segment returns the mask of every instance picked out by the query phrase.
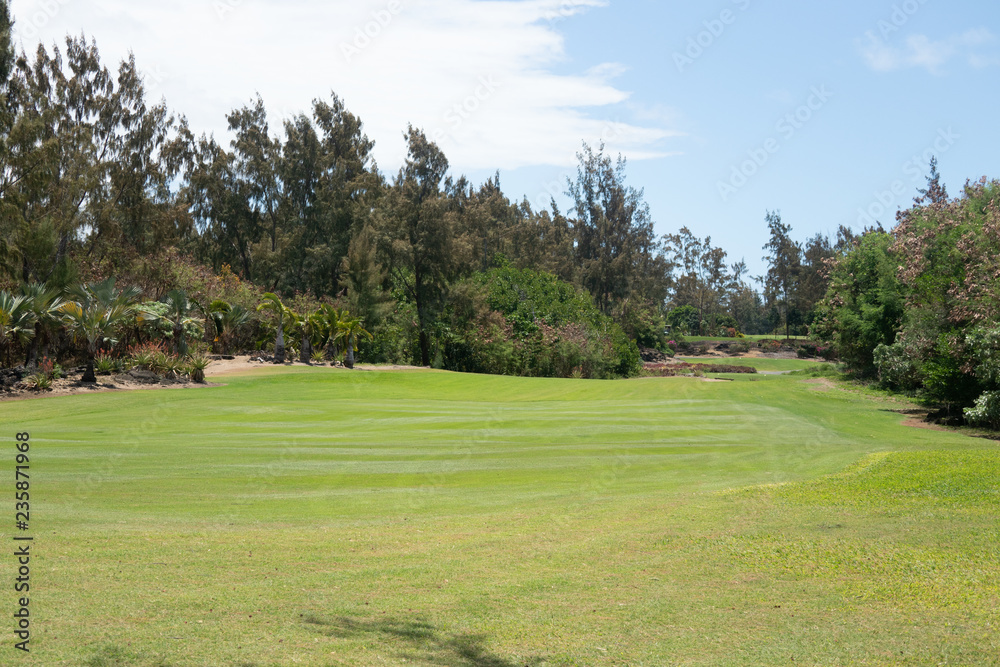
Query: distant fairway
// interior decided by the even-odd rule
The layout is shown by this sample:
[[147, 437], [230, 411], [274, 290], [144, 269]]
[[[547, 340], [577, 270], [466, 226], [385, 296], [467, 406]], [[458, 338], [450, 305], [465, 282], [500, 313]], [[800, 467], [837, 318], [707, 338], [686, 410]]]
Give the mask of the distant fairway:
[[764, 357], [712, 357], [702, 356], [700, 357], [676, 357], [680, 360], [694, 364], [726, 364], [740, 366], [749, 366], [765, 372], [775, 371], [782, 372], [816, 369], [823, 366], [825, 362], [805, 359], [784, 359]]
[[[790, 376], [744, 376], [722, 384], [680, 377], [611, 381], [521, 379], [432, 372], [353, 372], [297, 368], [218, 378], [225, 387], [129, 392], [2, 403], [0, 416], [10, 444], [16, 431], [31, 431], [33, 508], [32, 653], [26, 657], [0, 646], [0, 664], [117, 666], [422, 665], [512, 667], [524, 665], [997, 664], [1000, 620], [1000, 453], [996, 442], [901, 426], [900, 406]], [[12, 495], [13, 444], [3, 459]], [[11, 590], [2, 613], [14, 610]]]

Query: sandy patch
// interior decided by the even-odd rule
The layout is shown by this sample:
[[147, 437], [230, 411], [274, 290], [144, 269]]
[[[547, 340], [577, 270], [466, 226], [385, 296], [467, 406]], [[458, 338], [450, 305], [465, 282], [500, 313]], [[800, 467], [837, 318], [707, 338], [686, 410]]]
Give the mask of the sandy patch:
[[[213, 360], [211, 364], [206, 370], [206, 376], [214, 377], [242, 373], [262, 371], [274, 369], [276, 365], [272, 362], [262, 361], [260, 355], [240, 355], [232, 359]], [[431, 370], [422, 367], [403, 365], [396, 365], [356, 364], [354, 370], [365, 371], [376, 371]], [[306, 364], [299, 361], [286, 361], [282, 366], [289, 367], [307, 367], [347, 370], [342, 363]]]
[[816, 391], [828, 391], [837, 387], [836, 383], [827, 378], [814, 378], [801, 381], [806, 384], [812, 385], [811, 388]]
[[900, 423], [904, 426], [928, 430], [941, 431], [947, 431], [952, 430], [946, 427], [927, 420], [930, 413], [927, 409], [917, 409], [895, 410], [892, 411], [907, 417]]
[[943, 426], [927, 421], [923, 418], [911, 417], [902, 421], [901, 424], [908, 427], [938, 431], [948, 431], [949, 429]]

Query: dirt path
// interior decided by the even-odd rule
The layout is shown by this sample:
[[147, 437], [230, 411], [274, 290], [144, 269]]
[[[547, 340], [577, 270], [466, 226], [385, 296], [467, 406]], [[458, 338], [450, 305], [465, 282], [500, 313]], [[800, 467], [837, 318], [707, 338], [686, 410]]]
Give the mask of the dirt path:
[[[261, 362], [259, 356], [241, 355], [231, 360], [214, 360], [206, 370], [206, 376], [213, 377], [272, 369], [276, 366], [271, 362]], [[372, 371], [431, 370], [422, 367], [402, 365], [388, 365], [356, 364], [354, 370], [365, 371]], [[342, 365], [332, 366], [328, 364], [310, 364], [311, 367], [332, 369], [334, 368], [346, 370]], [[296, 366], [307, 366], [299, 361], [287, 361], [283, 365], [287, 367]]]

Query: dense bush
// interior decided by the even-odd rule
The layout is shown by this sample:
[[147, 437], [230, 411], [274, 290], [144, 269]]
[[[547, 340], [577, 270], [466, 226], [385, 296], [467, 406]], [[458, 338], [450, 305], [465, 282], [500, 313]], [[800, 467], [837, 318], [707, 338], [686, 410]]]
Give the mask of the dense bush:
[[745, 342], [738, 342], [730, 345], [728, 349], [728, 354], [734, 356], [738, 356], [747, 354], [750, 350], [750, 345]]
[[460, 371], [547, 377], [577, 377], [598, 378], [625, 377], [636, 375], [641, 367], [638, 347], [613, 320], [599, 312], [588, 294], [549, 274], [505, 266], [480, 273], [454, 289], [450, 297], [449, 320], [435, 332], [443, 368]]
[[803, 358], [822, 358], [828, 361], [836, 360], [837, 356], [836, 349], [830, 344], [819, 343], [811, 341], [807, 341], [800, 344], [797, 350], [798, 357]]
[[873, 354], [878, 345], [892, 345], [903, 322], [905, 302], [902, 288], [897, 274], [898, 263], [890, 249], [894, 238], [886, 232], [873, 231], [864, 235], [838, 259], [832, 270], [830, 288], [827, 296], [818, 308], [818, 315], [811, 328], [812, 335], [835, 344], [841, 358], [856, 376], [873, 377], [877, 374]]
[[877, 377], [882, 385], [891, 389], [919, 391], [924, 398], [943, 405], [968, 407], [969, 419], [984, 425], [998, 425], [993, 416], [1000, 384], [1000, 332], [995, 323], [1000, 316], [1000, 273], [997, 259], [1000, 255], [1000, 181], [967, 184], [961, 197], [950, 199], [933, 171], [928, 186], [910, 209], [899, 213], [892, 233], [871, 229], [843, 249], [832, 265], [830, 286], [811, 333], [836, 342], [848, 370], [859, 377]]
[[892, 345], [880, 344], [874, 351], [873, 356], [880, 384], [887, 389], [896, 390], [910, 390], [918, 387], [920, 381], [918, 371], [914, 365], [912, 356], [900, 342]]
[[966, 408], [964, 412], [968, 423], [975, 426], [984, 426], [995, 429], [1000, 429], [1000, 391], [990, 391], [982, 394], [976, 401], [974, 407]]

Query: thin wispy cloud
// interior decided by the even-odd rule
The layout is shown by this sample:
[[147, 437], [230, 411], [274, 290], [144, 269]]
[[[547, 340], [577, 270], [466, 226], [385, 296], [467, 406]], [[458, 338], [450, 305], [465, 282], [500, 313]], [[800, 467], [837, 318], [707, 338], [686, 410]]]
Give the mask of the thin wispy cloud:
[[893, 46], [871, 32], [866, 33], [864, 39], [860, 40], [858, 46], [869, 67], [878, 72], [889, 72], [902, 69], [920, 67], [935, 75], [944, 73], [944, 66], [956, 59], [975, 67], [986, 67], [999, 61], [996, 56], [982, 53], [978, 48], [989, 45], [995, 41], [994, 35], [985, 29], [976, 29], [940, 40], [933, 40], [925, 35], [915, 34], [907, 37], [902, 46]]
[[[634, 160], [661, 156], [670, 152], [664, 141], [675, 134], [669, 127], [615, 116], [614, 110], [626, 110], [630, 94], [614, 84], [626, 68], [615, 62], [569, 64], [560, 25], [583, 12], [607, 5], [603, 0], [338, 0], [180, 0], [170, 3], [136, 3], [124, 0], [12, 0], [17, 32], [29, 52], [37, 41], [60, 42], [66, 33], [93, 35], [108, 66], [133, 51], [155, 97], [164, 96], [171, 108], [187, 115], [194, 130], [225, 136], [225, 114], [260, 93], [278, 127], [281, 119], [309, 109], [311, 100], [336, 92], [364, 122], [381, 165], [392, 170], [406, 155], [402, 134], [408, 122], [423, 129], [440, 144], [455, 167], [462, 170], [572, 164], [581, 141], [606, 141], [609, 148]], [[57, 8], [42, 22], [31, 18], [44, 15], [45, 6]]]

